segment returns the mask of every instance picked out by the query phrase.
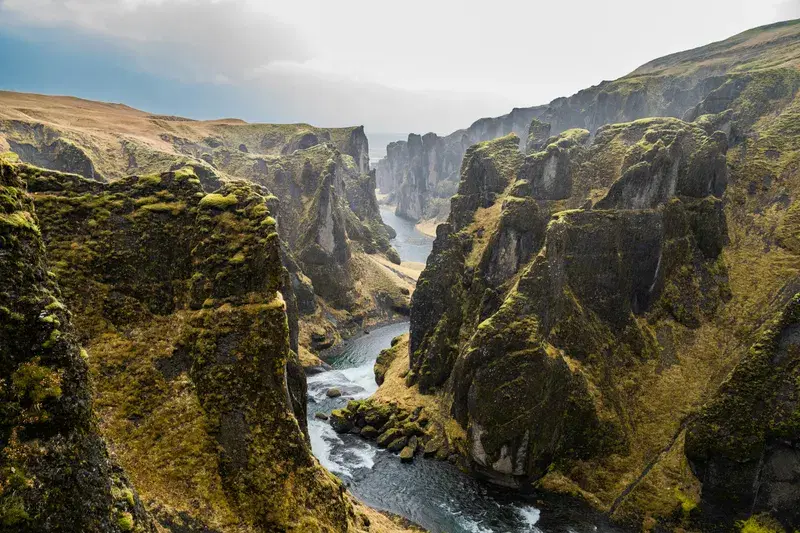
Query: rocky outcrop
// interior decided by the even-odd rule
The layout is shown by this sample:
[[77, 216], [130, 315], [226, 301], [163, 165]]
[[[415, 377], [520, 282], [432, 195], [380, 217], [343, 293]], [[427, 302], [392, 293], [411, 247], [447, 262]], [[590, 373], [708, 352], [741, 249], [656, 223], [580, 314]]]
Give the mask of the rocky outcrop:
[[[233, 179], [242, 179], [267, 187], [266, 199], [280, 229], [283, 262], [298, 301], [287, 301], [290, 313], [295, 309], [303, 319], [322, 327], [331, 322], [325, 307], [333, 307], [338, 314], [335, 329], [355, 328], [372, 321], [388, 318], [398, 309], [408, 309], [409, 298], [362, 266], [373, 261], [366, 255], [379, 254], [398, 264], [399, 258], [389, 243], [389, 234], [380, 217], [375, 191], [375, 176], [368, 165], [368, 142], [363, 128], [319, 128], [305, 124], [248, 124], [237, 120], [198, 121], [151, 115], [126, 107], [72, 99], [0, 92], [0, 148], [17, 151], [22, 160], [46, 168], [72, 172], [97, 180], [101, 174], [113, 181], [129, 175], [144, 175], [190, 167], [207, 193], [212, 193]], [[52, 147], [71, 147], [85, 155], [86, 168], [71, 159], [69, 165], [61, 164], [69, 151]], [[74, 116], [79, 114], [82, 127], [77, 129]], [[298, 336], [308, 349], [307, 336]], [[33, 108], [38, 110], [34, 116], [27, 114]]]
[[7, 121], [4, 128], [9, 134], [6, 140], [11, 150], [23, 161], [38, 166], [64, 172], [79, 174], [89, 179], [105, 180], [96, 169], [91, 157], [81, 148], [69, 139], [62, 138], [55, 130], [42, 124], [29, 125], [21, 121]]
[[[280, 241], [265, 188], [245, 182], [232, 182], [209, 194], [189, 167], [161, 174], [127, 178], [106, 184], [16, 164], [13, 168], [32, 196], [52, 270], [48, 275], [39, 267], [38, 278], [61, 284], [64, 304], [47, 298], [47, 312], [38, 313], [43, 349], [7, 372], [18, 376], [19, 388], [9, 391], [24, 409], [40, 404], [52, 409], [52, 420], [66, 426], [89, 418], [89, 389], [75, 390], [71, 379], [85, 379], [87, 362], [95, 386], [94, 404], [103, 435], [155, 520], [168, 529], [180, 523], [192, 530], [231, 531], [355, 531], [362, 525], [341, 485], [315, 462], [303, 430], [305, 418], [305, 378], [295, 355], [291, 315], [287, 317], [287, 303], [293, 300], [291, 285], [281, 262]], [[97, 515], [137, 520], [138, 497], [129, 491], [116, 501], [105, 480], [103, 499], [97, 499]], [[47, 505], [74, 505], [70, 512], [92, 520], [91, 477], [78, 481]], [[18, 440], [3, 441], [18, 447], [30, 438], [58, 438], [58, 452], [51, 455], [54, 460], [82, 441], [48, 430], [44, 433], [17, 432]], [[82, 474], [77, 470], [56, 478], [38, 477], [43, 491], [59, 491], [60, 484]], [[98, 441], [87, 461], [103, 459], [102, 441], [84, 429], [79, 438]], [[33, 225], [30, 216], [14, 212], [4, 215], [16, 224]], [[68, 316], [65, 307], [71, 310], [77, 336], [62, 328]], [[87, 347], [81, 359], [77, 347], [66, 350], [77, 337]], [[8, 416], [43, 416], [40, 407]], [[80, 491], [81, 501], [70, 504], [70, 490]], [[27, 498], [25, 491], [7, 493], [9, 498]], [[54, 347], [61, 350], [59, 363], [49, 355]], [[15, 316], [10, 309], [4, 322], [9, 328]], [[93, 476], [103, 476], [102, 463], [91, 471]], [[44, 254], [41, 244], [26, 249]], [[47, 429], [31, 418], [36, 431]], [[69, 409], [57, 407], [62, 397]]]
[[398, 141], [387, 146], [387, 156], [377, 164], [377, 185], [380, 190], [391, 195], [390, 200], [397, 204], [396, 214], [414, 220], [430, 217], [432, 213], [432, 200], [436, 198], [448, 199], [457, 189], [462, 159], [467, 149], [475, 143], [515, 133], [519, 137], [527, 140], [531, 119], [542, 112], [543, 108], [513, 109], [508, 115], [496, 118], [487, 118], [476, 121], [469, 128], [457, 131], [445, 137], [430, 133], [423, 136], [410, 134], [407, 141]]
[[81, 348], [58, 287], [50, 272], [35, 211], [14, 163], [0, 156], [0, 241], [3, 250], [0, 260], [0, 389], [0, 531], [33, 532], [71, 530], [112, 532], [139, 531], [155, 532], [153, 522], [125, 473], [109, 455], [94, 415], [85, 351]]
[[[657, 109], [678, 110], [702, 92], [706, 97], [684, 115], [693, 122], [670, 118], [651, 118], [604, 126], [589, 121], [545, 140], [547, 123], [532, 123], [528, 155], [514, 154], [515, 139], [499, 139], [472, 147], [465, 154], [458, 194], [453, 197], [448, 222], [439, 226], [432, 254], [413, 297], [408, 381], [442, 402], [467, 434], [468, 447], [460, 451], [477, 474], [507, 486], [527, 486], [579, 495], [614, 518], [648, 529], [662, 526], [704, 530], [733, 527], [733, 522], [787, 530], [798, 528], [795, 462], [796, 374], [792, 357], [797, 291], [797, 259], [795, 206], [800, 191], [792, 179], [797, 152], [798, 74], [784, 45], [800, 27], [795, 23], [754, 30], [729, 41], [650, 65], [636, 76], [657, 79], [645, 87], [670, 87], [713, 49], [716, 59], [694, 73], [701, 78], [723, 76], [699, 92], [666, 92]], [[628, 109], [655, 113], [647, 98]], [[768, 56], [775, 68], [746, 70]], [[722, 76], [740, 53], [740, 72]], [[541, 118], [562, 128], [565, 123], [554, 113]], [[592, 98], [574, 106], [589, 109]], [[568, 101], [559, 110], [568, 117]]]
[[523, 156], [513, 135], [471, 147], [465, 156], [461, 183], [447, 223], [439, 226], [432, 254], [412, 300], [409, 382], [428, 392], [443, 389], [453, 393], [452, 414], [468, 435], [467, 455], [474, 471], [500, 484], [521, 487], [545, 476], [556, 465], [566, 473], [577, 465], [619, 455], [630, 456], [644, 444], [631, 420], [638, 417], [637, 395], [645, 390], [622, 392], [620, 383], [653, 380], [651, 364], [661, 358], [660, 331], [665, 328], [693, 329], [710, 320], [729, 297], [728, 277], [720, 253], [728, 238], [721, 198], [727, 185], [726, 137], [676, 119], [649, 119], [600, 129], [591, 144], [586, 130], [571, 130], [544, 142], [541, 151]]

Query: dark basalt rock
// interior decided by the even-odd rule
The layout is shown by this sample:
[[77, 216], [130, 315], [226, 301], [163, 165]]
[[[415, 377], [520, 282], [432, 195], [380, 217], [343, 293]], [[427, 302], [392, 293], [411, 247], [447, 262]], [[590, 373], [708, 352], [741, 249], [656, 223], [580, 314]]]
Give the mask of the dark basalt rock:
[[[135, 479], [152, 479], [165, 486], [182, 486], [176, 495], [155, 494], [153, 505], [164, 504], [158, 519], [164, 524], [173, 522], [177, 513], [188, 512], [194, 521], [202, 524], [221, 510], [261, 530], [286, 529], [302, 515], [333, 529], [347, 531], [350, 507], [338, 484], [324, 475], [312, 458], [305, 433], [306, 380], [297, 356], [296, 314], [288, 273], [281, 263], [281, 243], [262, 188], [245, 182], [228, 183], [214, 193], [204, 194], [199, 178], [190, 168], [103, 184], [78, 177], [19, 166], [35, 199], [48, 254], [54, 261], [53, 278], [63, 284], [64, 298], [83, 337], [103, 356], [90, 360], [98, 397], [103, 404], [104, 430]], [[80, 509], [90, 503], [106, 516], [115, 517], [92, 499], [92, 488], [75, 481], [83, 503], [72, 502], [65, 489], [63, 501], [92, 520], [95, 512]], [[59, 333], [48, 332], [54, 346], [73, 336], [58, 326]], [[87, 390], [73, 407], [92, 412]], [[276, 467], [292, 473], [291, 491], [275, 472]], [[66, 323], [66, 311], [50, 302], [55, 310], [52, 322]], [[215, 472], [211, 485], [201, 472]], [[113, 530], [86, 526], [85, 531]], [[190, 487], [183, 482], [189, 474], [193, 480]], [[186, 473], [186, 465], [200, 465]], [[72, 457], [68, 465], [82, 464]], [[100, 466], [91, 475], [103, 475]], [[65, 421], [74, 415], [58, 414]], [[90, 426], [83, 430], [91, 438]]]
[[540, 121], [536, 118], [532, 118], [529, 128], [525, 153], [535, 153], [541, 151], [546, 145], [547, 141], [551, 136], [551, 124]]
[[291, 154], [299, 150], [304, 150], [319, 144], [320, 141], [316, 134], [312, 132], [301, 132], [292, 138], [282, 149], [282, 154], [287, 155]]
[[[398, 215], [413, 220], [431, 216], [432, 201], [436, 198], [450, 198], [457, 188], [462, 160], [468, 148], [478, 142], [489, 140], [513, 133], [520, 139], [527, 139], [531, 120], [541, 112], [543, 108], [513, 109], [509, 114], [498, 118], [478, 120], [465, 130], [459, 130], [446, 137], [440, 137], [432, 133], [423, 136], [411, 134], [406, 141], [398, 141], [387, 146], [387, 156], [377, 165], [377, 186], [381, 191], [393, 193]], [[518, 147], [524, 147], [525, 141], [518, 141]]]

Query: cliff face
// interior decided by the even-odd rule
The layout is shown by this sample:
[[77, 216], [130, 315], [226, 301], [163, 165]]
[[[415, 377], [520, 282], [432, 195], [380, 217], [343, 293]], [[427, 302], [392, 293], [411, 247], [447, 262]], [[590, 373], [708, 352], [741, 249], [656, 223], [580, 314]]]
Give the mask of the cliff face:
[[[467, 147], [476, 142], [492, 139], [513, 132], [523, 140], [521, 148], [525, 148], [529, 133], [528, 126], [533, 118], [550, 125], [550, 133], [555, 134], [574, 128], [587, 129], [592, 135], [603, 125], [631, 121], [648, 117], [671, 117], [692, 120], [703, 114], [719, 113], [728, 107], [765, 69], [792, 68], [796, 62], [793, 53], [798, 31], [796, 23], [784, 23], [749, 31], [718, 43], [658, 59], [615, 81], [605, 81], [567, 98], [559, 98], [544, 106], [516, 109], [509, 115], [495, 119], [482, 119], [469, 128], [441, 138], [431, 134], [430, 146], [441, 144], [448, 148], [433, 150], [418, 147], [417, 136], [410, 136], [408, 141], [389, 144], [386, 157], [378, 163], [378, 186], [397, 206], [397, 214], [411, 219], [430, 218], [444, 220], [448, 209], [441, 199], [447, 199], [455, 192], [459, 177], [457, 171]], [[493, 124], [488, 128], [480, 128], [479, 124]]]
[[0, 242], [3, 250], [0, 262], [0, 403], [0, 530], [20, 532], [76, 530], [94, 532], [155, 531], [152, 521], [124, 472], [109, 455], [94, 414], [85, 351], [81, 349], [67, 309], [49, 267], [35, 210], [14, 164], [0, 156]]
[[397, 204], [396, 214], [414, 220], [435, 216], [439, 209], [443, 208], [446, 217], [446, 206], [434, 199], [448, 199], [458, 187], [459, 171], [462, 159], [468, 147], [476, 143], [514, 133], [525, 140], [531, 120], [541, 112], [543, 108], [513, 109], [508, 115], [495, 118], [485, 118], [477, 121], [468, 128], [443, 137], [430, 133], [423, 136], [410, 134], [407, 141], [398, 141], [387, 145], [387, 156], [379, 162], [376, 170], [378, 188], [385, 193], [391, 193], [391, 201]]
[[[546, 140], [547, 123], [534, 123], [529, 133], [529, 155], [520, 154], [515, 136], [474, 145], [466, 153], [448, 221], [438, 227], [434, 249], [412, 300], [409, 382], [446, 400], [454, 418], [467, 433], [467, 444], [459, 451], [475, 472], [499, 483], [519, 487], [535, 483], [541, 488], [578, 495], [617, 518], [652, 528], [655, 519], [675, 527], [712, 527], [716, 519], [729, 522], [763, 511], [796, 528], [795, 420], [793, 296], [800, 291], [794, 211], [800, 192], [796, 182], [798, 69], [779, 61], [795, 48], [781, 49], [773, 32], [797, 31], [797, 23], [768, 29], [775, 67], [730, 76], [685, 116], [692, 122], [669, 118], [650, 118], [588, 130], [572, 128]], [[761, 325], [783, 312], [776, 326], [765, 333]]]
[[[398, 264], [397, 252], [390, 246], [388, 233], [382, 222], [374, 190], [375, 177], [368, 166], [368, 142], [362, 127], [325, 129], [302, 124], [289, 125], [249, 124], [237, 120], [201, 121], [150, 115], [127, 107], [73, 99], [0, 92], [0, 149], [12, 149], [23, 161], [51, 169], [76, 173], [93, 180], [114, 182], [127, 176], [177, 170], [188, 165], [198, 178], [204, 191], [211, 192], [233, 180], [242, 179], [267, 187], [267, 201], [281, 229], [282, 256], [297, 298], [296, 307], [305, 320], [329, 331], [352, 328], [408, 310], [409, 298], [398, 288], [372, 280], [377, 275], [362, 266], [372, 264], [369, 255], [379, 254]], [[337, 327], [329, 323], [328, 307], [338, 314]], [[305, 345], [310, 346], [305, 337], [300, 337]]]
[[[108, 184], [20, 165], [10, 166], [20, 191], [25, 181], [40, 221], [41, 241], [37, 230], [25, 230], [36, 221], [20, 211], [4, 214], [31, 243], [23, 243], [35, 269], [17, 271], [19, 262], [9, 262], [10, 273], [63, 287], [63, 305], [43, 292], [34, 303], [47, 309], [28, 319], [43, 347], [10, 364], [6, 406], [21, 408], [7, 414], [6, 464], [14, 466], [29, 439], [56, 439], [60, 447], [48, 458], [58, 462], [61, 453], [69, 453], [73, 465], [85, 462], [99, 482], [79, 480], [48, 505], [62, 505], [82, 520], [95, 520], [95, 514], [149, 523], [135, 493], [125, 489], [122, 470], [105, 474], [103, 442], [91, 424], [91, 399], [86, 381], [87, 364], [94, 383], [94, 407], [103, 436], [155, 520], [168, 529], [199, 531], [355, 531], [361, 524], [341, 484], [314, 461], [302, 425], [305, 420], [305, 381], [290, 333], [298, 318], [287, 313], [287, 302], [294, 301], [290, 281], [281, 263], [280, 242], [264, 188], [240, 180], [207, 194], [190, 166], [166, 173], [126, 178]], [[36, 490], [56, 491], [80, 471], [51, 478], [45, 469], [31, 489], [3, 490], [5, 501], [36, 504]], [[45, 522], [59, 514], [34, 514], [32, 505], [25, 518], [34, 530], [58, 530]], [[100, 483], [106, 493], [92, 501], [86, 486]], [[9, 307], [4, 331], [9, 331], [21, 310]], [[44, 273], [42, 239], [53, 271]], [[64, 428], [80, 424], [80, 437], [70, 437]], [[86, 531], [115, 531], [115, 527], [87, 525]], [[66, 308], [71, 309], [76, 333], [68, 328]], [[12, 475], [4, 479], [25, 487], [25, 479]], [[70, 490], [83, 498], [71, 510]], [[15, 336], [7, 341], [30, 347], [26, 340]], [[77, 345], [79, 339], [86, 348], [81, 359]], [[11, 303], [26, 304], [12, 294]], [[133, 531], [133, 524], [118, 530]]]

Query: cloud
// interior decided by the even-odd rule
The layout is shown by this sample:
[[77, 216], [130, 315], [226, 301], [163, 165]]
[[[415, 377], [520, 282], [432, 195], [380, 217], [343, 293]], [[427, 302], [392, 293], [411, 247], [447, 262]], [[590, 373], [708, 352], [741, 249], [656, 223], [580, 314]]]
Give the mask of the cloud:
[[249, 93], [253, 105], [266, 111], [277, 102], [279, 106], [279, 120], [289, 122], [313, 122], [319, 126], [366, 125], [368, 132], [425, 132], [433, 130], [445, 134], [468, 125], [477, 118], [508, 113], [515, 104], [513, 100], [494, 93], [471, 91], [460, 92], [398, 89], [375, 83], [355, 81], [335, 73], [330, 75], [323, 69], [289, 67], [281, 64], [281, 68], [269, 69], [263, 76], [253, 80], [244, 90]]
[[149, 70], [204, 82], [236, 82], [250, 76], [258, 69], [275, 61], [304, 61], [310, 59], [310, 51], [296, 30], [257, 8], [257, 4], [243, 0], [0, 0], [0, 13], [7, 24], [52, 28], [62, 28], [100, 38], [127, 51], [142, 66]]

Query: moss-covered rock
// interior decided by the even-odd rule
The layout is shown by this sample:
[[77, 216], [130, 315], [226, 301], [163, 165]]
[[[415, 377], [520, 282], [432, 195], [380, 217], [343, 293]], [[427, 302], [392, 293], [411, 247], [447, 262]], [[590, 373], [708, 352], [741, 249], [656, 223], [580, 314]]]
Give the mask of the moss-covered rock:
[[[499, 139], [473, 148], [465, 159], [459, 196], [453, 199], [450, 219], [439, 227], [432, 254], [413, 297], [409, 381], [425, 392], [441, 389], [453, 392], [452, 414], [468, 435], [467, 455], [473, 469], [502, 485], [525, 486], [553, 471], [574, 472], [587, 465], [640, 454], [641, 439], [629, 418], [638, 416], [638, 395], [647, 394], [635, 385], [661, 356], [661, 342], [652, 324], [664, 321], [695, 329], [710, 320], [730, 296], [726, 269], [719, 258], [729, 236], [720, 198], [727, 183], [724, 134], [709, 134], [705, 129], [674, 119], [649, 119], [602, 129], [590, 145], [587, 131], [572, 130], [548, 140], [543, 151], [521, 157], [510, 141]], [[607, 489], [599, 479], [585, 482], [599, 492]], [[630, 179], [629, 168], [648, 168], [636, 179]]]
[[[103, 433], [157, 520], [165, 527], [185, 519], [201, 529], [259, 531], [349, 531], [354, 525], [352, 508], [340, 485], [314, 461], [305, 434], [305, 379], [297, 358], [286, 303], [292, 299], [291, 284], [281, 263], [280, 241], [264, 189], [245, 182], [231, 182], [208, 194], [194, 173], [177, 171], [100, 183], [19, 165], [17, 172], [26, 180], [35, 203], [54, 276], [64, 287], [64, 303], [72, 310], [88, 349], [88, 361], [96, 386], [96, 407]], [[37, 395], [53, 394], [52, 380], [33, 367], [19, 374], [19, 383], [39, 380], [48, 383]], [[64, 329], [60, 328], [42, 341], [56, 346]], [[161, 203], [182, 206], [164, 210], [146, 207]], [[128, 526], [128, 517], [122, 513], [116, 523], [120, 529]]]
[[0, 436], [0, 531], [37, 532], [72, 530], [99, 532], [128, 531], [156, 531], [153, 523], [124, 472], [111, 460], [94, 415], [85, 351], [79, 345], [71, 319], [49, 267], [34, 206], [26, 190], [17, 165], [0, 156], [0, 290]]
[[716, 513], [733, 514], [733, 518], [745, 518], [752, 513], [771, 512], [787, 527], [795, 527], [800, 521], [800, 458], [796, 445], [800, 440], [800, 295], [796, 295], [777, 318], [765, 327], [761, 337], [737, 366], [714, 397], [691, 423], [687, 432], [685, 449], [694, 471], [703, 484], [703, 500]]
[[[208, 122], [151, 115], [123, 106], [16, 93], [4, 93], [0, 125], [0, 145], [14, 150], [23, 161], [53, 170], [69, 171], [97, 181], [118, 180], [133, 175], [157, 177], [169, 170], [199, 181], [206, 196], [201, 203], [206, 210], [234, 209], [236, 199], [217, 190], [224, 184], [239, 178], [266, 187], [264, 195], [274, 221], [281, 227], [282, 257], [297, 300], [286, 299], [290, 314], [296, 312], [318, 323], [331, 322], [330, 315], [316, 313], [319, 304], [338, 308], [337, 324], [383, 319], [394, 313], [399, 301], [385, 296], [397, 289], [395, 281], [375, 283], [369, 271], [341, 262], [342, 255], [358, 254], [362, 263], [370, 261], [362, 254], [381, 254], [395, 262], [400, 262], [379, 213], [375, 191], [375, 174], [369, 170], [368, 142], [363, 128], [319, 128], [306, 124], [249, 124], [233, 119]], [[327, 208], [337, 222], [336, 254], [322, 253], [305, 241], [306, 236], [327, 225]], [[180, 215], [186, 204], [156, 197], [148, 199], [141, 198], [143, 211]], [[31, 99], [36, 100], [36, 118], [19, 111], [29, 108]], [[81, 127], [76, 127], [75, 116], [80, 116]], [[299, 339], [311, 349], [304, 336]], [[408, 307], [406, 297], [400, 307]]]

